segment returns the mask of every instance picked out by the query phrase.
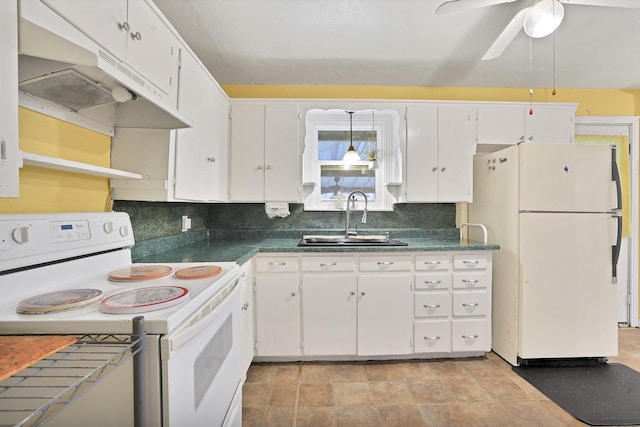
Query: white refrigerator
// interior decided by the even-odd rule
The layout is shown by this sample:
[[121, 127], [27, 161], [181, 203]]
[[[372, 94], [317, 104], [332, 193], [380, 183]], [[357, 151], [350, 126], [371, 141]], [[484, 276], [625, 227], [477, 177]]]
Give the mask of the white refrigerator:
[[619, 210], [620, 189], [614, 149], [609, 147], [568, 144], [523, 143], [492, 153], [476, 157], [474, 161], [474, 201], [469, 206], [469, 222], [485, 224], [491, 241], [500, 245], [500, 250], [494, 252], [493, 275], [493, 351], [513, 365], [523, 365], [537, 359], [604, 358], [617, 355], [616, 268], [620, 245], [621, 225]]

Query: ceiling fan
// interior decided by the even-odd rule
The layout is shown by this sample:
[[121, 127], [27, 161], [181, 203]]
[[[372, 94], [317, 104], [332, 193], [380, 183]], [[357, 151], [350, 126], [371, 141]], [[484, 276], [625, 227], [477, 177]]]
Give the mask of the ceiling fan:
[[[507, 47], [522, 29], [532, 38], [539, 38], [547, 36], [557, 29], [564, 17], [564, 9], [563, 4], [627, 8], [640, 8], [640, 0], [532, 0], [530, 6], [523, 9], [517, 13], [491, 46], [481, 60], [489, 60], [499, 57]], [[436, 10], [436, 14], [443, 14], [462, 11], [474, 8], [489, 6], [505, 3], [511, 3], [518, 0], [452, 0], [442, 3]]]

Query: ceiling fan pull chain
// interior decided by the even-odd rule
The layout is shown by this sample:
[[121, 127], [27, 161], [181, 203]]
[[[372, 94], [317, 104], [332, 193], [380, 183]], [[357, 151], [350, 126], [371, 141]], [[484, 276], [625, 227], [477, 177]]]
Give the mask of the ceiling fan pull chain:
[[553, 83], [552, 96], [556, 96], [556, 41], [556, 37], [555, 30], [552, 34], [552, 52], [553, 56], [552, 61], [552, 75]]
[[529, 115], [533, 115], [532, 98], [533, 100], [533, 70], [532, 47], [532, 37], [529, 37], [529, 78], [530, 82], [529, 87], [530, 85], [529, 92], [530, 104]]

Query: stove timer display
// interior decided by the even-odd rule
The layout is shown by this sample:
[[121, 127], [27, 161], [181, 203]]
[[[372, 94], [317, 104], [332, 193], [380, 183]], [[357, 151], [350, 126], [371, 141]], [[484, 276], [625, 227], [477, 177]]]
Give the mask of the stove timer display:
[[91, 232], [88, 220], [75, 220], [73, 221], [54, 221], [50, 222], [50, 233], [52, 242], [55, 243], [83, 240], [87, 240], [91, 238]]

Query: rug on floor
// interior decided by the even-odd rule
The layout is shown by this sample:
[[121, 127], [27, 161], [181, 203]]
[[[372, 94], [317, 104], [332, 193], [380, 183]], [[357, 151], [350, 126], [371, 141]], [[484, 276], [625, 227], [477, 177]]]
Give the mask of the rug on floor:
[[516, 367], [512, 368], [516, 373], [577, 419], [590, 425], [640, 425], [640, 373], [624, 365], [615, 363], [608, 363], [589, 366], [538, 366]]

